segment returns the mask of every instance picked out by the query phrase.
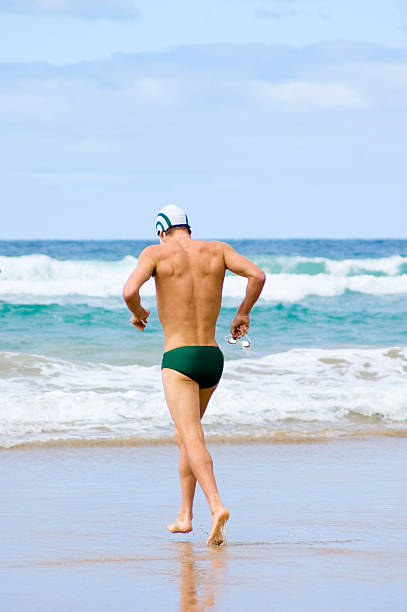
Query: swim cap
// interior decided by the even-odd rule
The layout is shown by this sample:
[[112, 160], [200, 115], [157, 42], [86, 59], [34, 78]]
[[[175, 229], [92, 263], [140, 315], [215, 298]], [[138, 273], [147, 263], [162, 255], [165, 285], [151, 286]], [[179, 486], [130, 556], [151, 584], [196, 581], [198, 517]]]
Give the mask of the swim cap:
[[186, 227], [190, 229], [187, 216], [182, 209], [178, 206], [171, 204], [162, 208], [160, 212], [157, 214], [157, 218], [156, 227], [157, 234], [161, 231], [165, 232], [172, 227], [181, 226]]

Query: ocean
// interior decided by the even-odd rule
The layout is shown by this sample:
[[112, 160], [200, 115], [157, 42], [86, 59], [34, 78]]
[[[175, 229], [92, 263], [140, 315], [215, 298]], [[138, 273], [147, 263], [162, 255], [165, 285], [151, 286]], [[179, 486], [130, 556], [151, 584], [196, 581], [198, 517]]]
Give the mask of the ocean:
[[[228, 273], [225, 281], [223, 303], [217, 329], [217, 340], [225, 356], [225, 372], [204, 419], [206, 436], [213, 441], [256, 441], [303, 442], [360, 436], [407, 436], [407, 240], [232, 240], [234, 248], [260, 265], [268, 275], [262, 296], [252, 311], [250, 335], [253, 344], [250, 350], [228, 345], [226, 338], [236, 309], [245, 294], [245, 280]], [[0, 241], [0, 448], [43, 445], [131, 445], [168, 442], [173, 439], [173, 430], [161, 387], [160, 368], [163, 340], [154, 300], [154, 283], [150, 280], [142, 290], [142, 304], [152, 311], [144, 334], [130, 326], [130, 314], [121, 297], [122, 288], [148, 241]]]

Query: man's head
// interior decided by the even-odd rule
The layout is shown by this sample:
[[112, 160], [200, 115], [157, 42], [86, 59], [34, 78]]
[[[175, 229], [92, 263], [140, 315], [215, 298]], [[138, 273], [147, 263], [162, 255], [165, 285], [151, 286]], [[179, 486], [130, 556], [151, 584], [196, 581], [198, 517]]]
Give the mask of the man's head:
[[162, 232], [165, 234], [171, 233], [178, 228], [184, 228], [191, 235], [191, 230], [188, 222], [188, 218], [184, 211], [178, 206], [171, 204], [161, 209], [159, 213], [157, 214], [156, 229], [158, 236]]

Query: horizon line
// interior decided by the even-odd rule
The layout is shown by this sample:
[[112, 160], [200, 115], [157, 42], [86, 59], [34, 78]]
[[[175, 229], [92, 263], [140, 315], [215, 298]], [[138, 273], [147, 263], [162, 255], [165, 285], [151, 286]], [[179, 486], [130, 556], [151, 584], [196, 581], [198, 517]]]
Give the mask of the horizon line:
[[[263, 237], [257, 238], [253, 237], [225, 238], [214, 237], [208, 238], [201, 237], [192, 239], [203, 240], [217, 240], [221, 241], [228, 240], [251, 240], [260, 241], [277, 240], [281, 241], [296, 240], [329, 240], [334, 241], [343, 240], [375, 241], [382, 240], [407, 241], [407, 237], [388, 237], [384, 236], [366, 237], [331, 237], [327, 236], [313, 237], [304, 237], [295, 236], [291, 237]], [[78, 242], [84, 241], [93, 242], [102, 241], [106, 242], [133, 241], [156, 241], [156, 238], [71, 238], [37, 238], [0, 238], [0, 242], [17, 242], [43, 241]]]

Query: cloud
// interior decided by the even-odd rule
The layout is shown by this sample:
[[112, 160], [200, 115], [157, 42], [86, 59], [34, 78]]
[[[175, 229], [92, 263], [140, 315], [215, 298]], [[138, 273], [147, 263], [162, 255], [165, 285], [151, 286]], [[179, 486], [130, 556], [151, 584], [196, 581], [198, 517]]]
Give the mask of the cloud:
[[[299, 47], [284, 45], [199, 45], [175, 48], [159, 53], [117, 54], [103, 59], [58, 66], [45, 63], [0, 63], [0, 168], [3, 200], [9, 211], [19, 211], [11, 228], [9, 214], [0, 228], [3, 237], [45, 233], [51, 237], [87, 236], [119, 236], [144, 235], [141, 219], [162, 202], [175, 201], [203, 212], [210, 201], [220, 214], [229, 207], [236, 211], [214, 235], [254, 235], [258, 228], [247, 223], [243, 212], [262, 203], [273, 222], [262, 235], [281, 226], [282, 211], [287, 210], [285, 235], [312, 230], [318, 201], [320, 214], [332, 217], [332, 210], [340, 210], [353, 224], [353, 209], [363, 205], [370, 211], [373, 201], [382, 214], [384, 201], [402, 209], [405, 190], [405, 143], [407, 139], [407, 50], [367, 44], [339, 42]], [[353, 226], [354, 235], [364, 226]], [[207, 235], [216, 230], [208, 226]]]
[[300, 81], [295, 81], [279, 84], [275, 84], [263, 82], [257, 82], [253, 84], [253, 93], [256, 99], [275, 107], [286, 110], [343, 109], [359, 108], [367, 105], [361, 94], [345, 83], [323, 83]]
[[129, 138], [145, 125], [166, 122], [174, 124], [182, 117], [198, 117], [197, 121], [210, 125], [213, 117], [231, 114], [246, 116], [252, 114], [277, 116], [282, 112], [305, 112], [317, 110], [329, 114], [332, 110], [348, 113], [362, 109], [395, 109], [404, 111], [407, 99], [407, 50], [381, 47], [369, 44], [338, 42], [308, 46], [300, 48], [274, 45], [217, 45], [178, 47], [161, 53], [117, 54], [103, 60], [77, 63], [65, 66], [55, 66], [45, 63], [0, 64], [0, 108], [3, 130], [33, 131], [66, 134], [76, 130], [93, 138], [103, 130], [106, 135], [120, 133]]
[[0, 12], [16, 14], [27, 14], [45, 16], [66, 16], [83, 19], [96, 19], [117, 20], [134, 19], [140, 16], [139, 11], [132, 0], [2, 0], [0, 7]]

